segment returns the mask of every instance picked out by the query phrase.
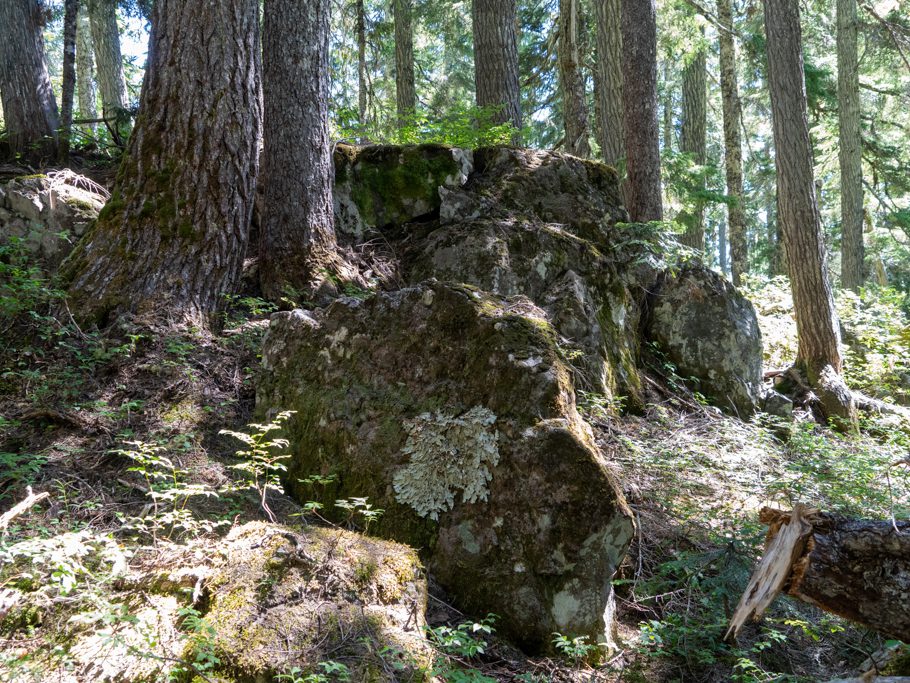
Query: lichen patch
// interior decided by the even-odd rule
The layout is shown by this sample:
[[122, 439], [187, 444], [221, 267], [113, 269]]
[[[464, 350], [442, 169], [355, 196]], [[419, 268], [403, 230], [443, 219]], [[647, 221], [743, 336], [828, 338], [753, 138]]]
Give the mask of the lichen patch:
[[491, 469], [499, 463], [498, 433], [493, 427], [497, 418], [490, 410], [482, 406], [475, 406], [461, 416], [425, 413], [405, 422], [408, 438], [401, 452], [409, 456], [409, 463], [394, 475], [393, 484], [397, 501], [412, 507], [422, 517], [438, 520], [439, 513], [453, 509], [456, 495], [460, 490], [462, 502], [471, 503], [487, 499], [489, 483], [492, 479]]

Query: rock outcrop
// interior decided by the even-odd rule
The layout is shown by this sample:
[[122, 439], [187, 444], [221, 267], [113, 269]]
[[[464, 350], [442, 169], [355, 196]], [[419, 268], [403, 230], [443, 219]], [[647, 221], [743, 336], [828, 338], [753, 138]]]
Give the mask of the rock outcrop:
[[664, 272], [651, 291], [651, 311], [647, 334], [674, 365], [679, 376], [693, 380], [698, 390], [724, 410], [747, 419], [758, 407], [762, 386], [762, 354], [761, 335], [755, 310], [751, 302], [742, 295], [722, 276], [701, 267]]
[[314, 474], [337, 476], [322, 496], [329, 505], [337, 498], [361, 496], [385, 511], [374, 528], [377, 533], [419, 547], [431, 572], [463, 608], [482, 615], [492, 611], [500, 617], [500, 631], [532, 650], [545, 649], [555, 631], [608, 641], [612, 603], [611, 580], [634, 532], [631, 514], [587, 426], [576, 411], [572, 375], [557, 344], [558, 336], [544, 313], [526, 298], [506, 299], [462, 284], [429, 283], [359, 301], [347, 298], [314, 315], [299, 311], [276, 314], [268, 333], [257, 400], [262, 412], [275, 408], [296, 410], [286, 429], [293, 453], [285, 486], [303, 501], [320, 494], [301, 481]]
[[25, 248], [40, 259], [51, 270], [61, 262], [95, 219], [106, 201], [105, 196], [95, 191], [94, 185], [73, 174], [59, 171], [53, 178], [43, 175], [20, 177], [0, 186], [0, 244], [8, 242], [12, 238], [21, 240]]
[[[719, 277], [694, 269], [681, 277], [663, 274], [649, 227], [627, 224], [615, 171], [601, 164], [555, 153], [505, 148], [482, 149], [469, 153], [438, 146], [342, 148], [337, 151], [336, 217], [342, 242], [384, 244], [396, 273], [382, 292], [338, 300], [324, 310], [277, 313], [265, 342], [257, 402], [262, 417], [279, 410], [296, 410], [287, 427], [293, 453], [284, 482], [300, 501], [318, 499], [329, 507], [339, 498], [363, 497], [385, 511], [374, 530], [418, 549], [432, 574], [460, 607], [478, 616], [497, 613], [502, 632], [530, 650], [548, 649], [554, 632], [608, 642], [612, 623], [612, 579], [633, 533], [632, 517], [606, 462], [575, 406], [576, 390], [598, 392], [612, 405], [641, 406], [645, 400], [639, 361], [641, 343], [654, 339], [676, 356], [680, 372], [698, 377], [700, 389], [728, 410], [749, 413], [757, 396], [761, 351], [757, 325], [749, 328], [749, 304]], [[313, 475], [336, 475], [326, 490], [314, 490], [305, 482]], [[702, 335], [692, 344], [676, 343], [681, 335]]]

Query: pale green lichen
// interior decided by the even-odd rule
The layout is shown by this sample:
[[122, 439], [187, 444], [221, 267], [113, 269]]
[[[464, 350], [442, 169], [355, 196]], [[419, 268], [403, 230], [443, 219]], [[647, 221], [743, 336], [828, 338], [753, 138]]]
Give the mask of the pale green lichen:
[[409, 456], [409, 463], [394, 475], [393, 484], [397, 500], [411, 507], [420, 515], [437, 521], [439, 514], [453, 508], [456, 494], [460, 491], [462, 502], [471, 503], [488, 499], [488, 483], [493, 479], [490, 469], [499, 463], [498, 432], [492, 428], [497, 418], [490, 410], [482, 406], [476, 406], [460, 416], [425, 413], [405, 422], [408, 438], [401, 452]]

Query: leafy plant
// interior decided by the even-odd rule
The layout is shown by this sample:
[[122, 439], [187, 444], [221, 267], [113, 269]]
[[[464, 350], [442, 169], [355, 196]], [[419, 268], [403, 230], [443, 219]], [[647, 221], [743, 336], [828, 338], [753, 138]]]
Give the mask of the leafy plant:
[[220, 434], [231, 436], [247, 445], [246, 449], [237, 450], [236, 455], [243, 461], [230, 466], [245, 477], [244, 486], [257, 492], [261, 507], [272, 523], [276, 522], [275, 516], [268, 504], [267, 498], [269, 490], [281, 492], [280, 473], [287, 470], [283, 462], [291, 455], [275, 453], [290, 446], [288, 440], [281, 438], [272, 438], [270, 434], [281, 429], [286, 421], [296, 411], [283, 411], [278, 414], [273, 421], [267, 424], [249, 424], [250, 433], [227, 430], [220, 430]]

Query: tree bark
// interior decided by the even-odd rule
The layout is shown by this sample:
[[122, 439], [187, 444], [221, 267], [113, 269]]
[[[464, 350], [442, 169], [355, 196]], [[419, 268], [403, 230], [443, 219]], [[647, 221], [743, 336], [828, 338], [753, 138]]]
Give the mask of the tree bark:
[[121, 52], [116, 0], [88, 0], [89, 13], [97, 74], [97, 80], [101, 97], [103, 118], [118, 118], [117, 123], [108, 125], [117, 144], [123, 145], [128, 137], [130, 129], [128, 118], [124, 119], [122, 113], [127, 107], [126, 87]]
[[736, 286], [742, 285], [742, 275], [748, 272], [748, 249], [743, 198], [743, 171], [741, 129], [741, 103], [739, 98], [733, 21], [731, 0], [718, 0], [717, 5], [719, 22], [723, 28], [719, 28], [719, 59], [720, 63], [725, 159], [725, 168], [728, 202], [727, 206], [731, 260], [732, 283]]
[[[96, 94], [94, 82], [94, 70], [93, 47], [89, 19], [86, 3], [81, 1], [77, 19], [76, 79], [79, 108], [79, 118], [86, 119], [97, 119], [96, 100]], [[95, 131], [95, 124], [83, 124], [85, 131], [93, 135]]]
[[798, 0], [763, 0], [778, 188], [778, 219], [780, 223], [794, 303], [798, 340], [797, 364], [805, 368], [810, 384], [816, 389], [827, 417], [854, 422], [855, 410], [849, 391], [839, 377], [842, 361], [839, 349], [840, 338], [839, 325], [827, 276], [826, 257], [813, 177], [813, 162], [808, 125]]
[[58, 123], [58, 111], [47, 70], [42, 33], [43, 21], [42, 10], [38, 0], [1, 0], [0, 5], [0, 95], [11, 152], [30, 161], [37, 161], [55, 154]]
[[727, 238], [727, 226], [723, 219], [720, 219], [718, 226], [718, 260], [720, 271], [725, 275], [729, 272], [729, 268], [727, 254], [728, 249]]
[[857, 0], [837, 0], [838, 111], [839, 127], [839, 162], [841, 181], [841, 224], [842, 230], [841, 281], [844, 288], [856, 291], [864, 284], [862, 149], [860, 121], [859, 80], [857, 46]]
[[205, 325], [239, 277], [248, 238], [258, 164], [260, 129], [258, 0], [226, 0], [216, 3], [200, 3], [195, 0], [155, 0], [147, 71], [141, 97], [141, 114], [115, 183], [112, 197], [89, 234], [79, 244], [63, 270], [70, 280], [69, 296], [74, 313], [82, 319], [106, 325], [115, 314], [129, 313]]
[[[684, 67], [682, 77], [682, 121], [680, 143], [680, 151], [690, 154], [698, 169], [695, 186], [696, 191], [704, 191], [704, 177], [703, 170], [706, 160], [707, 98], [707, 68], [705, 51], [701, 46]], [[681, 242], [703, 255], [705, 249], [704, 200], [696, 197], [692, 202], [692, 209], [682, 212], [677, 219], [687, 228], [681, 239]]]
[[76, 75], [75, 70], [77, 19], [79, 8], [79, 0], [65, 0], [64, 7], [63, 64], [62, 63], [61, 126], [59, 134], [58, 158], [62, 163], [68, 160], [71, 139]]
[[339, 273], [332, 200], [333, 168], [328, 116], [329, 86], [329, 42], [330, 0], [311, 0], [304, 4], [296, 0], [266, 0], [264, 21], [264, 96], [266, 128], [264, 138], [264, 194], [260, 249], [260, 269], [263, 292], [273, 300], [309, 296]]
[[596, 23], [596, 66], [597, 72], [596, 85], [596, 94], [598, 122], [597, 131], [604, 161], [608, 164], [617, 167], [625, 156], [624, 147], [623, 117], [621, 8], [620, 0], [594, 0]]
[[558, 54], [559, 70], [563, 101], [563, 115], [566, 152], [586, 159], [591, 153], [589, 138], [589, 125], [584, 78], [581, 69], [578, 40], [579, 15], [578, 0], [560, 0], [559, 7], [558, 36]]
[[361, 127], [365, 128], [367, 121], [368, 95], [367, 69], [366, 58], [366, 21], [364, 4], [364, 0], [356, 0], [355, 5], [357, 20], [356, 26], [358, 50], [358, 121]]
[[395, 28], [396, 82], [396, 98], [398, 125], [403, 126], [412, 122], [417, 106], [412, 21], [412, 0], [394, 0], [393, 4]]
[[516, 129], [520, 129], [522, 124], [519, 76], [516, 0], [472, 0], [476, 101], [481, 108], [491, 107], [497, 110], [492, 119], [497, 123], [511, 122]]
[[732, 633], [753, 614], [757, 618], [780, 591], [893, 638], [905, 641], [910, 640], [910, 612], [907, 608], [907, 587], [910, 583], [910, 521], [898, 522], [853, 520], [797, 506], [791, 513], [764, 508], [761, 513], [761, 521], [769, 526], [764, 555], [732, 620]]
[[628, 207], [632, 220], [641, 222], [663, 220], [660, 164], [659, 131], [657, 108], [656, 43], [656, 9], [654, 0], [625, 0], [622, 4], [622, 37], [625, 55], [623, 69], [624, 125], [628, 180]]

